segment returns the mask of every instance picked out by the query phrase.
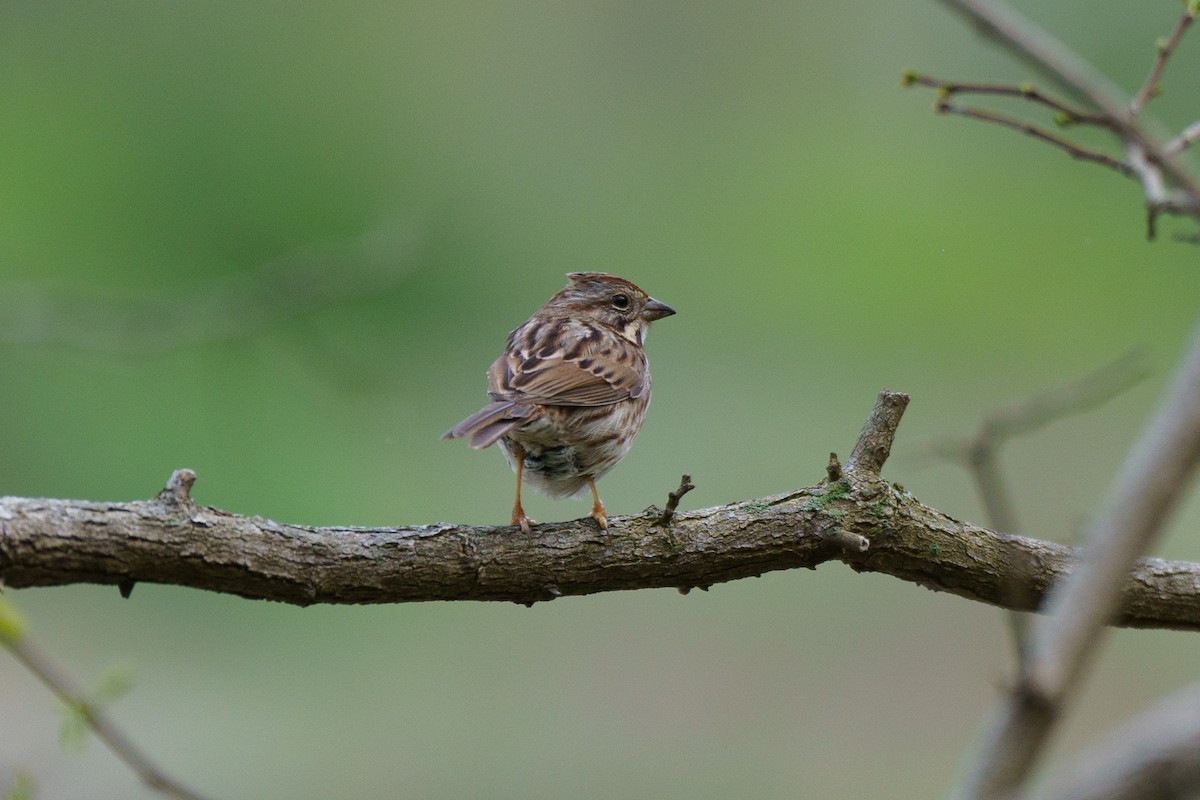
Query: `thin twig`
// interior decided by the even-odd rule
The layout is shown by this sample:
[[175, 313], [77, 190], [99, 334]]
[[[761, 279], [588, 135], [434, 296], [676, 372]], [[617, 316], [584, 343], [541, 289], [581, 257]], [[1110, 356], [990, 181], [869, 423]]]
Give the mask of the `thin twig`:
[[1146, 203], [1146, 234], [1149, 241], [1156, 239], [1158, 215], [1163, 211], [1168, 195], [1161, 171], [1147, 159], [1144, 150], [1140, 144], [1131, 141], [1127, 144], [1126, 153], [1131, 169], [1141, 184]]
[[1126, 120], [1129, 102], [1123, 91], [1105, 75], [1063, 43], [1006, 4], [992, 0], [940, 0], [944, 5], [967, 18], [978, 30], [1018, 56], [1059, 85], [1064, 91], [1093, 106], [1114, 121]]
[[1012, 84], [961, 82], [947, 81], [913, 71], [904, 72], [902, 83], [906, 86], [915, 85], [936, 89], [944, 100], [956, 94], [976, 94], [1013, 97], [1024, 99], [1043, 106], [1055, 112], [1057, 122], [1062, 125], [1092, 125], [1112, 130], [1113, 126], [1110, 120], [1102, 115], [1085, 112], [1045, 93], [1028, 83], [1017, 85]]
[[1186, 149], [1200, 140], [1200, 119], [1189, 125], [1177, 136], [1166, 143], [1162, 149], [1164, 155], [1168, 157], [1173, 157], [1181, 153]]
[[[1003, 479], [998, 457], [998, 447], [978, 450], [969, 462], [969, 471], [984, 504], [985, 519], [994, 527], [1005, 532], [1016, 533], [1021, 529], [1007, 486]], [[1010, 609], [1006, 615], [1018, 664], [1024, 662], [1027, 648], [1029, 623], [1028, 613]], [[1014, 606], [1027, 604], [1030, 600], [1019, 596], [1025, 589], [1017, 583], [1006, 588]]]
[[694, 484], [691, 484], [691, 475], [682, 475], [679, 487], [675, 490], [669, 492], [667, 503], [658, 520], [658, 524], [662, 526], [669, 526], [674, 518], [680, 501], [683, 496], [695, 488]]
[[[1146, 378], [1150, 371], [1145, 351], [1137, 348], [1076, 380], [1039, 393], [1021, 403], [991, 412], [974, 435], [961, 438], [946, 438], [933, 441], [927, 448], [936, 457], [962, 462], [968, 466], [980, 449], [994, 450], [1011, 438], [1032, 433], [1062, 418], [1092, 409], [1111, 400]], [[1009, 530], [1001, 525], [998, 530]]]
[[1167, 188], [1161, 168], [1147, 157], [1144, 148], [1139, 142], [1131, 141], [1127, 144], [1126, 151], [1128, 163], [1133, 173], [1141, 183], [1146, 202], [1147, 228], [1147, 238], [1152, 241], [1156, 236], [1156, 222], [1159, 215], [1163, 214], [1200, 216], [1200, 196], [1194, 197], [1182, 191]]
[[73, 710], [119, 760], [126, 764], [147, 786], [177, 800], [204, 800], [204, 796], [185, 786], [165, 772], [138, 748], [110, 718], [104, 710], [87, 700], [84, 692], [44, 654], [30, 643], [26, 635], [16, 637], [0, 636], [0, 643], [25, 667], [69, 708]]
[[939, 100], [934, 107], [938, 113], [950, 113], [996, 124], [1013, 129], [1059, 148], [1076, 159], [1096, 163], [1110, 168], [1127, 177], [1134, 175], [1130, 165], [1103, 152], [1083, 147], [1032, 124], [1001, 114], [977, 108], [957, 105], [944, 100]]
[[966, 798], [1008, 797], [1021, 790], [1058, 720], [1120, 602], [1122, 588], [1137, 557], [1158, 537], [1169, 515], [1185, 491], [1200, 461], [1200, 324], [1160, 406], [1130, 452], [1102, 510], [1090, 529], [1078, 569], [1054, 588], [1044, 603], [1048, 616], [1031, 630], [1027, 660], [1017, 683], [1001, 705], [985, 737], [983, 748], [960, 796]]
[[[1135, 102], [1092, 65], [1060, 41], [999, 0], [941, 0], [944, 4], [965, 17], [982, 32], [1053, 80], [1069, 94], [1095, 108], [1105, 125], [1119, 137], [1129, 158], [1140, 156], [1142, 161], [1135, 165], [1077, 146], [1047, 132], [1013, 119], [975, 109], [938, 108], [1001, 124], [1027, 133], [1083, 159], [1103, 164], [1141, 182], [1144, 190], [1155, 190], [1146, 196], [1148, 231], [1153, 234], [1156, 217], [1163, 213], [1200, 217], [1200, 180], [1173, 158], [1190, 143], [1188, 136], [1182, 135], [1163, 145], [1157, 127], [1134, 114]], [[1181, 23], [1175, 30], [1181, 36], [1188, 23]], [[1157, 58], [1165, 66], [1165, 59], [1161, 48]], [[1166, 56], [1175, 49], [1172, 43]], [[1196, 13], [1189, 5], [1189, 14]]]
[[1167, 63], [1186, 31], [1194, 20], [1196, 10], [1189, 4], [1185, 3], [1185, 10], [1172, 33], [1167, 40], [1159, 45], [1157, 55], [1150, 73], [1140, 90], [1130, 103], [1130, 112], [1135, 117], [1140, 113], [1149, 99], [1158, 93], [1160, 80]]
[[842, 480], [843, 476], [842, 468], [836, 452], [831, 452], [827, 464], [826, 470], [827, 482], [832, 483]]

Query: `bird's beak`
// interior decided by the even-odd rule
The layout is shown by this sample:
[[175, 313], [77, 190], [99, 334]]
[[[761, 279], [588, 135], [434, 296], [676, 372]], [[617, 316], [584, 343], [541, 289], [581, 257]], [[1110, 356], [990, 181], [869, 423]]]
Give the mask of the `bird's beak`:
[[641, 318], [647, 322], [651, 322], [669, 316], [674, 315], [676, 312], [673, 308], [655, 299], [650, 298], [645, 305], [641, 314]]

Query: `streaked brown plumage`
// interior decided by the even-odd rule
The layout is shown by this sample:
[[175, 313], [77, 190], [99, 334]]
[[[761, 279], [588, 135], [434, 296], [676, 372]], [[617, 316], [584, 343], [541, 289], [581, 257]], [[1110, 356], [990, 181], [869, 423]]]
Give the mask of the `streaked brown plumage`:
[[650, 322], [676, 312], [627, 280], [602, 273], [570, 273], [569, 283], [522, 325], [509, 334], [505, 350], [488, 371], [488, 392], [492, 402], [445, 434], [442, 438], [469, 438], [471, 448], [480, 449], [498, 443], [517, 475], [517, 488], [511, 523], [529, 532], [532, 521], [525, 515], [521, 502], [522, 480], [554, 498], [577, 494], [590, 487], [593, 499], [592, 517], [607, 530], [607, 517], [594, 483], [625, 456], [642, 425], [651, 397], [651, 376], [643, 347]]

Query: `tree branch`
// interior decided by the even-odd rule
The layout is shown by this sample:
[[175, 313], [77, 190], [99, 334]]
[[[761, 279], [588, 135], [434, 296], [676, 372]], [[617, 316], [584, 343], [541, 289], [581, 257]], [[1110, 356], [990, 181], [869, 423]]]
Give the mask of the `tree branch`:
[[1159, 44], [1156, 58], [1150, 73], [1140, 90], [1130, 103], [1130, 111], [1133, 116], [1137, 116], [1149, 100], [1159, 92], [1159, 83], [1167, 62], [1177, 47], [1183, 36], [1194, 20], [1196, 11], [1192, 5], [1185, 3], [1185, 10], [1169, 38]]
[[[860, 434], [844, 471], [866, 478], [878, 478], [884, 464], [889, 456], [896, 430], [910, 399], [907, 394], [891, 392], [885, 389], [881, 392], [873, 409]], [[831, 461], [836, 460], [831, 453]]]
[[1037, 126], [1012, 117], [983, 109], [955, 104], [940, 99], [934, 106], [936, 113], [953, 114], [995, 124], [1015, 130], [1062, 150], [1076, 160], [1087, 161], [1107, 167], [1126, 177], [1133, 177], [1135, 173], [1131, 165], [1100, 151], [1084, 147]]
[[1034, 432], [1059, 419], [1088, 410], [1109, 401], [1149, 375], [1149, 368], [1144, 351], [1134, 350], [1079, 379], [1041, 392], [1021, 403], [988, 412], [975, 434], [962, 437], [941, 437], [929, 443], [928, 450], [932, 456], [959, 463], [971, 473], [984, 507], [986, 521], [995, 530], [1013, 532], [1020, 530], [1014, 504], [999, 471], [999, 451], [1008, 440]]
[[1103, 629], [1122, 602], [1129, 571], [1162, 530], [1165, 521], [1189, 485], [1200, 460], [1200, 328], [1198, 324], [1174, 380], [1114, 482], [1104, 507], [1089, 531], [1078, 569], [1054, 588], [1045, 603], [1049, 616], [1033, 627], [1021, 676], [989, 727], [981, 755], [960, 796], [967, 798], [1009, 797], [1020, 789], [1039, 757], [1085, 667], [1102, 638]]
[[[939, 112], [951, 112], [1013, 128], [1067, 151], [1074, 157], [1100, 163], [1138, 181], [1142, 184], [1148, 220], [1148, 237], [1154, 239], [1156, 218], [1163, 213], [1200, 217], [1200, 180], [1174, 158], [1190, 143], [1189, 130], [1163, 144], [1159, 133], [1137, 115], [1150, 97], [1167, 62], [1196, 13], [1190, 3], [1169, 39], [1160, 46], [1149, 77], [1136, 98], [1132, 99], [1072, 49], [999, 0], [941, 0], [946, 5], [966, 18], [981, 32], [1046, 75], [1074, 97], [1096, 109], [1096, 113], [1080, 112], [1039, 92], [1016, 87], [1001, 91], [996, 85], [938, 82], [907, 72], [904, 83], [936, 87], [944, 94], [935, 107]], [[1118, 137], [1126, 155], [1125, 161], [1080, 146], [1033, 125], [993, 112], [954, 105], [946, 99], [954, 93], [969, 91], [1020, 96], [1058, 111], [1064, 122], [1093, 124], [1109, 129]]]
[[87, 693], [31, 642], [11, 608], [0, 607], [0, 645], [52, 692], [72, 713], [76, 713], [114, 755], [129, 767], [147, 787], [177, 800], [204, 800], [203, 796], [183, 784], [166, 772], [137, 747], [101, 706], [88, 699]]
[[[441, 524], [401, 528], [309, 527], [238, 515], [194, 504], [186, 491], [190, 474], [176, 472], [170, 488], [149, 501], [114, 503], [0, 497], [0, 577], [11, 587], [97, 583], [130, 587], [138, 581], [178, 585], [294, 604], [481, 600], [529, 603], [605, 591], [702, 586], [840, 559], [859, 572], [879, 572], [935, 590], [1002, 607], [1034, 611], [1050, 584], [1070, 571], [1075, 553], [1063, 545], [983, 529], [951, 518], [878, 477], [908, 397], [884, 391], [839, 480], [768, 497], [695, 511], [677, 512], [670, 528], [660, 527], [658, 511], [610, 518], [610, 531], [602, 534], [589, 519], [537, 525], [529, 536], [512, 527]], [[1144, 559], [1125, 583], [1121, 608], [1112, 623], [1123, 626], [1200, 630], [1200, 564]]]
[[665, 526], [670, 525], [677, 511], [679, 503], [684, 495], [691, 491], [695, 488], [690, 475], [684, 474], [681, 478], [680, 484], [678, 488], [669, 492], [666, 506], [661, 513], [658, 520], [658, 524]]
[[909, 69], [902, 77], [902, 86], [917, 85], [938, 90], [940, 99], [948, 99], [957, 94], [977, 94], [1013, 97], [1026, 100], [1045, 107], [1055, 112], [1056, 120], [1063, 125], [1091, 125], [1112, 129], [1112, 123], [1102, 115], [1089, 113], [1071, 106], [1045, 93], [1028, 83], [1019, 85], [992, 83], [958, 82], [938, 79]]
[[1171, 157], [1177, 155], [1200, 140], [1200, 119], [1188, 125], [1178, 136], [1177, 136], [1166, 143], [1163, 147], [1163, 151], [1166, 156]]
[[[1042, 392], [1020, 404], [993, 411], [987, 415], [977, 431], [968, 437], [942, 439], [931, 443], [930, 450], [934, 455], [960, 463], [972, 477], [983, 505], [986, 523], [993, 529], [1012, 533], [1022, 530], [999, 461], [1000, 450], [1009, 439], [1032, 432], [1060, 418], [1098, 406], [1129, 388], [1149, 374], [1144, 352], [1132, 351], [1126, 355], [1075, 381]], [[1019, 660], [1024, 661], [1026, 649], [1028, 618], [1020, 612], [1010, 612], [1010, 621]]]
[[1032, 23], [1009, 6], [992, 0], [942, 0], [943, 4], [964, 17], [982, 33], [1053, 79], [1068, 92], [1113, 116], [1124, 115], [1128, 103], [1121, 100], [1122, 91], [1092, 65], [1048, 33]]
[[1200, 684], [1194, 684], [1170, 696], [1108, 734], [1103, 741], [1090, 748], [1061, 776], [1053, 780], [1050, 790], [1038, 795], [1049, 800], [1171, 800], [1200, 796]]

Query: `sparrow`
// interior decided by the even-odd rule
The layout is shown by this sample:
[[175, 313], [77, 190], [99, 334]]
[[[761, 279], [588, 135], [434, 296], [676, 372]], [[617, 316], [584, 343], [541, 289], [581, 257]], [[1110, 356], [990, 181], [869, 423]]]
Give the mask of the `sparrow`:
[[671, 307], [653, 298], [629, 280], [598, 272], [568, 273], [568, 284], [508, 336], [504, 350], [488, 370], [488, 392], [491, 402], [443, 435], [442, 439], [468, 438], [471, 449], [482, 449], [497, 443], [518, 478], [511, 522], [528, 534], [534, 521], [526, 516], [521, 501], [522, 481], [553, 498], [579, 495], [589, 488], [594, 502], [590, 516], [606, 531], [609, 520], [594, 483], [626, 455], [643, 423], [651, 399], [651, 376], [644, 346], [650, 323], [676, 313]]

